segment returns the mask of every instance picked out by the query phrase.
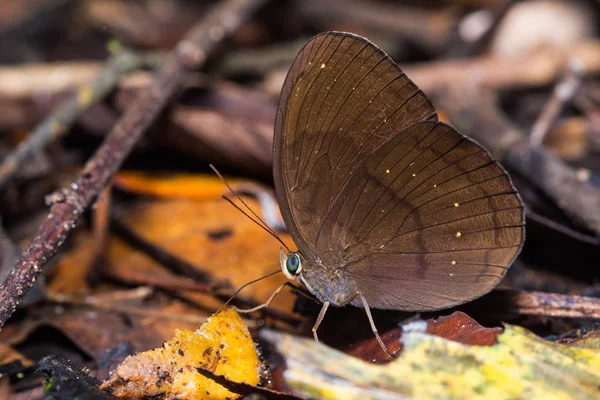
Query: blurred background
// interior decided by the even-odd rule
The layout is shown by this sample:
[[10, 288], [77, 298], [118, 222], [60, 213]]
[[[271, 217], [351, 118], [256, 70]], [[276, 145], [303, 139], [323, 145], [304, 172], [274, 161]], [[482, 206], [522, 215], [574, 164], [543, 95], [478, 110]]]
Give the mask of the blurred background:
[[[272, 188], [272, 128], [282, 83], [296, 54], [311, 36], [326, 30], [349, 31], [366, 37], [386, 51], [432, 100], [442, 118], [487, 147], [508, 170], [527, 206], [527, 240], [524, 250], [501, 287], [598, 297], [600, 270], [600, 10], [599, 1], [512, 0], [387, 1], [381, 0], [279, 0], [267, 2], [227, 39], [219, 28], [209, 33], [218, 44], [201, 69], [187, 73], [183, 88], [135, 147], [107, 189], [80, 223], [0, 336], [0, 362], [10, 376], [12, 393], [39, 393], [41, 379], [30, 373], [41, 356], [54, 352], [98, 370], [106, 350], [128, 341], [137, 351], [162, 343], [176, 327], [197, 327], [237, 286], [278, 268], [279, 244], [224, 200], [225, 187], [208, 167], [212, 162], [239, 193], [292, 243], [282, 229]], [[218, 2], [182, 0], [3, 0], [0, 4], [0, 275], [4, 279], [47, 215], [50, 194], [71, 182], [139, 92], [150, 84], [153, 69], [161, 65], [175, 45]], [[115, 86], [88, 108], [76, 112], [73, 125], [64, 132], [33, 141], [30, 134], [81, 86], [91, 81], [110, 63], [117, 76]], [[293, 313], [295, 296], [284, 293], [268, 314], [247, 322], [254, 330], [267, 323], [286, 329], [304, 329], [302, 314]], [[521, 317], [521, 322], [546, 335], [560, 335], [582, 327], [579, 321]], [[283, 280], [275, 278], [249, 288], [240, 301], [249, 305], [264, 301]], [[480, 321], [498, 322], [509, 317], [502, 308], [496, 314], [480, 313]], [[29, 154], [16, 164], [10, 158], [24, 146]], [[296, 304], [296, 310], [312, 316], [311, 305]], [[136, 56], [134, 64], [123, 67], [123, 54]], [[340, 349], [355, 339], [338, 342]]]

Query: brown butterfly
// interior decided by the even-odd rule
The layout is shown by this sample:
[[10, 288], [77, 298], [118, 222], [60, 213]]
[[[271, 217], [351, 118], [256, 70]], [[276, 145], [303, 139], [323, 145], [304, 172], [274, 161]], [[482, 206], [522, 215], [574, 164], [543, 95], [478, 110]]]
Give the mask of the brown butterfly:
[[296, 57], [284, 83], [275, 123], [274, 144], [274, 179], [277, 197], [284, 221], [299, 250], [280, 254], [280, 270], [291, 280], [298, 280], [324, 305], [312, 331], [318, 341], [316, 330], [330, 305], [341, 307], [349, 304], [364, 308], [380, 345], [387, 351], [376, 330], [369, 308], [415, 311], [430, 311], [451, 307], [474, 299], [488, 292], [497, 285], [521, 250], [525, 236], [523, 204], [507, 173], [482, 146], [440, 121], [433, 105], [425, 95], [384, 52], [365, 38], [350, 33], [326, 32], [313, 37]]

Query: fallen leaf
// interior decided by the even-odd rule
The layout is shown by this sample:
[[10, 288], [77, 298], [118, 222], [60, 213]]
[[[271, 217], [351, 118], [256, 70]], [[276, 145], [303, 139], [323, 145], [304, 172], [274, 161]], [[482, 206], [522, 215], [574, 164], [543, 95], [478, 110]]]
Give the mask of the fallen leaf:
[[[228, 280], [235, 289], [252, 280], [279, 269], [278, 256], [281, 245], [268, 233], [246, 217], [224, 200], [191, 201], [176, 199], [178, 200], [154, 201], [139, 204], [124, 210], [120, 214], [120, 221], [140, 237], [204, 271], [210, 272], [215, 278], [223, 281]], [[151, 274], [164, 269], [155, 261], [139, 251], [111, 262], [112, 273], [116, 273], [120, 270], [133, 269]], [[260, 302], [265, 302], [279, 286], [287, 281], [282, 273], [247, 287], [241, 294]], [[295, 297], [288, 291], [284, 289], [271, 306], [290, 315]], [[245, 198], [246, 203], [254, 210], [260, 210], [258, 202], [250, 198]], [[286, 234], [280, 234], [283, 241], [293, 248], [291, 238]], [[197, 298], [201, 302], [207, 296], [200, 293]], [[194, 295], [190, 292], [186, 292], [189, 297]]]
[[[162, 175], [131, 171], [118, 172], [113, 181], [116, 188], [132, 193], [149, 195], [162, 198], [176, 198], [194, 200], [208, 200], [218, 198], [228, 190], [220, 179], [214, 175], [184, 174], [162, 174]], [[240, 181], [239, 179], [226, 178], [229, 184], [234, 184]]]
[[164, 343], [162, 347], [126, 358], [100, 387], [108, 390], [117, 397], [138, 398], [161, 395], [160, 399], [233, 399], [239, 397], [214, 381], [203, 376], [196, 369], [200, 367], [225, 377], [230, 380], [255, 385], [259, 382], [259, 362], [254, 343], [246, 327], [237, 313], [230, 308], [212, 316], [196, 332], [177, 330], [174, 338]]
[[144, 304], [139, 307], [140, 315], [129, 314], [125, 317], [122, 313], [79, 307], [69, 307], [50, 305], [43, 306], [31, 314], [29, 319], [6, 325], [0, 333], [0, 343], [12, 346], [26, 346], [28, 341], [33, 334], [41, 329], [48, 327], [56, 329], [72, 342], [75, 346], [92, 359], [97, 360], [103, 356], [106, 350], [127, 342], [131, 343], [134, 349], [143, 349], [155, 347], [172, 336], [175, 329], [195, 329], [204, 315], [191, 307], [175, 300], [171, 300], [166, 304]]
[[[265, 275], [279, 268], [278, 259], [280, 244], [266, 232], [222, 199], [202, 201], [176, 199], [172, 200], [156, 200], [140, 203], [121, 211], [120, 220], [129, 229], [149, 243], [177, 257], [202, 272], [210, 273], [217, 280], [230, 282], [233, 287], [237, 288], [251, 280]], [[115, 235], [111, 233], [104, 259], [105, 265], [104, 274], [127, 284], [149, 285], [177, 291], [178, 295], [207, 309], [216, 309], [222, 304], [213, 297], [195, 289], [198, 285], [187, 277], [173, 273], [141, 250], [133, 248]], [[94, 262], [94, 238], [88, 232], [80, 231], [75, 236], [73, 248], [61, 257], [47, 287], [49, 294], [86, 294], [91, 292], [87, 279]], [[250, 298], [257, 302], [264, 302], [287, 279], [281, 274], [251, 285], [239, 295], [244, 298]], [[285, 289], [270, 306], [287, 315], [291, 315], [295, 297]], [[260, 210], [257, 200], [245, 197], [247, 204], [255, 210]], [[288, 234], [280, 233], [281, 237], [289, 246], [294, 247]]]
[[[499, 327], [491, 328], [483, 327], [476, 321], [463, 312], [457, 311], [449, 315], [425, 320], [415, 320], [413, 324], [409, 322], [400, 325], [396, 324], [392, 329], [381, 329], [381, 337], [388, 350], [394, 354], [398, 354], [402, 350], [401, 339], [404, 330], [419, 327], [425, 332], [464, 344], [475, 345], [492, 345], [496, 342], [496, 338], [503, 330]], [[381, 364], [390, 363], [390, 359], [382, 350], [371, 330], [366, 317], [362, 316], [365, 310], [357, 309], [342, 313], [332, 313], [332, 317], [338, 320], [328, 321], [323, 326], [329, 330], [322, 335], [325, 343], [331, 343], [333, 347], [347, 354], [375, 364]], [[378, 313], [376, 321], [397, 320], [391, 312], [375, 312]], [[343, 332], [335, 328], [335, 324], [344, 324]], [[346, 321], [340, 320], [346, 315]]]
[[[94, 250], [95, 248], [94, 237], [88, 232], [80, 230], [73, 237], [73, 246], [68, 252], [61, 254], [56, 266], [46, 286], [49, 295], [68, 294], [89, 294], [91, 290], [88, 280], [89, 275], [94, 265]], [[109, 262], [123, 258], [135, 250], [122, 241], [113, 236], [110, 241], [106, 254], [106, 259]]]
[[34, 365], [33, 361], [23, 355], [16, 350], [11, 346], [0, 342], [0, 366], [5, 365], [10, 363], [19, 362], [26, 368], [30, 367]]
[[543, 340], [522, 327], [507, 325], [504, 332], [497, 337], [498, 343], [492, 346], [469, 346], [423, 332], [405, 332], [402, 339], [404, 349], [399, 358], [384, 366], [370, 364], [347, 355], [311, 340], [265, 330], [261, 334], [265, 339], [274, 344], [286, 360], [287, 368], [284, 372], [285, 382], [295, 393], [313, 398], [334, 399], [396, 399], [407, 398], [430, 399], [496, 399], [500, 398], [553, 399], [596, 399], [600, 397], [600, 349], [598, 341], [587, 341], [577, 346], [559, 344]]

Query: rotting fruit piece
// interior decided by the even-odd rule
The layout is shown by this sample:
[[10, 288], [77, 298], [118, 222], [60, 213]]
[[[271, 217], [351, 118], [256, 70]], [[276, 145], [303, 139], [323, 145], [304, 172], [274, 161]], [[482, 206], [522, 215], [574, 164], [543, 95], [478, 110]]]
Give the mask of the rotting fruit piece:
[[246, 327], [237, 313], [229, 308], [212, 316], [195, 331], [177, 330], [173, 339], [164, 343], [163, 347], [129, 356], [113, 371], [108, 379], [101, 385], [100, 389], [108, 389], [114, 396], [128, 398], [144, 398], [161, 395], [160, 399], [234, 399], [240, 397], [215, 382], [201, 375], [195, 368], [199, 367], [207, 369], [216, 374], [226, 376], [229, 380], [256, 385], [259, 381], [259, 361], [254, 343]]

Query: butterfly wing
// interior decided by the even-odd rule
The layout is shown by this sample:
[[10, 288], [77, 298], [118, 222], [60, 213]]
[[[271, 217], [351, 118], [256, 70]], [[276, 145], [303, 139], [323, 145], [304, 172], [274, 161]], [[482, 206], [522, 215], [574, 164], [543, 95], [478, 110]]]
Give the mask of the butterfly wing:
[[305, 256], [315, 258], [314, 245], [318, 231], [334, 199], [338, 196], [364, 155], [389, 139], [396, 131], [421, 120], [437, 117], [434, 107], [421, 91], [406, 77], [386, 54], [364, 38], [347, 33], [330, 32], [318, 35], [309, 41], [296, 58], [288, 74], [283, 87], [275, 123], [274, 150], [274, 177], [277, 196], [283, 217], [294, 241]]
[[502, 278], [521, 249], [524, 237], [524, 212], [522, 203], [505, 171], [492, 159], [486, 150], [445, 123], [424, 120], [411, 126], [371, 153], [356, 170], [329, 211], [321, 226], [315, 242], [316, 254], [331, 254], [331, 262], [343, 270], [354, 290], [363, 293], [372, 307], [421, 311], [445, 308], [473, 299], [491, 290]]
[[351, 291], [361, 291], [372, 307], [411, 310], [426, 310], [446, 307], [469, 300], [490, 290], [500, 279], [520, 249], [524, 234], [522, 203], [504, 170], [491, 159], [487, 151], [448, 125], [438, 122], [435, 109], [427, 98], [387, 55], [365, 39], [351, 34], [331, 32], [314, 37], [298, 55], [285, 81], [275, 124], [274, 175], [277, 195], [283, 217], [298, 248], [311, 264], [343, 271]]

